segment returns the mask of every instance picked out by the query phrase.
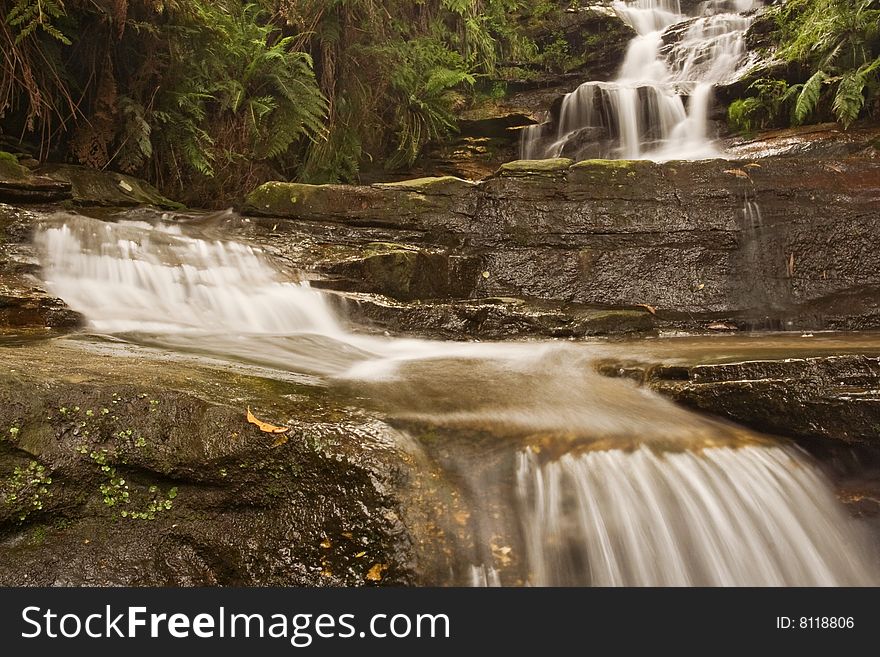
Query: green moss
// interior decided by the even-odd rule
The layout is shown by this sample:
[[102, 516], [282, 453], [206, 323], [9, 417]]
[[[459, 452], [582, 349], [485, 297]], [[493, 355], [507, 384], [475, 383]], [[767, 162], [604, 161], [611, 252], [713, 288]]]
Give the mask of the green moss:
[[554, 158], [556, 159], [534, 160], [519, 160], [503, 164], [498, 173], [503, 176], [508, 175], [549, 174], [559, 173], [568, 169], [574, 164], [573, 160], [566, 158]]
[[17, 158], [13, 155], [5, 151], [0, 151], [0, 178], [4, 178], [14, 180], [20, 180], [25, 178], [29, 175], [27, 169], [20, 165]]
[[590, 160], [585, 160], [574, 164], [572, 168], [593, 168], [616, 169], [624, 169], [628, 170], [646, 166], [650, 167], [652, 163], [645, 160], [621, 160], [599, 159], [594, 159]]
[[274, 181], [263, 184], [250, 193], [246, 199], [246, 208], [261, 214], [277, 214], [282, 215], [289, 214], [313, 197], [316, 191], [327, 186]]
[[427, 177], [388, 183], [379, 183], [373, 186], [382, 189], [402, 189], [426, 193], [448, 191], [453, 190], [457, 188], [466, 189], [473, 187], [475, 183], [459, 178], [452, 176], [443, 176], [439, 177]]

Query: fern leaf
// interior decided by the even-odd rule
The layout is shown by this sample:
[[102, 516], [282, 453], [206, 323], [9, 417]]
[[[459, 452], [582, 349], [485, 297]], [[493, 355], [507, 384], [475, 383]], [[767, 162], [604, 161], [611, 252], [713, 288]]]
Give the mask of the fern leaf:
[[817, 107], [821, 94], [822, 85], [827, 80], [827, 75], [823, 70], [819, 70], [803, 85], [797, 99], [795, 107], [795, 122], [801, 125]]

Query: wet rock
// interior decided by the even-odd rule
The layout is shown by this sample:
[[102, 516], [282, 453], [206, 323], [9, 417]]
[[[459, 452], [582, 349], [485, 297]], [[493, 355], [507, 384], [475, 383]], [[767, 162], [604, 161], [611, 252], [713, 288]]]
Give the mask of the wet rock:
[[[651, 306], [662, 325], [691, 329], [721, 324], [741, 327], [867, 329], [880, 327], [880, 256], [872, 246], [880, 229], [880, 165], [874, 146], [862, 134], [840, 156], [817, 159], [809, 154], [755, 159], [667, 162], [590, 160], [574, 164], [568, 159], [508, 162], [492, 177], [477, 184], [448, 177], [360, 187], [268, 183], [249, 195], [249, 207], [252, 213], [310, 224], [325, 236], [330, 225], [345, 226], [346, 240], [353, 244], [364, 230], [364, 242], [345, 258], [364, 259], [376, 229], [385, 232], [382, 241], [410, 244], [425, 252], [466, 259], [479, 273], [472, 285], [450, 286], [450, 298], [526, 298], [610, 308]], [[339, 287], [364, 292], [392, 292], [401, 299], [435, 299], [443, 293], [444, 269], [422, 266], [426, 278], [437, 277], [440, 283], [402, 294], [403, 287]], [[411, 253], [375, 261], [385, 267], [397, 262], [407, 272], [420, 259]], [[324, 261], [317, 269], [333, 273], [333, 261]], [[278, 240], [278, 251], [285, 252], [284, 240]]]
[[53, 329], [68, 330], [80, 326], [83, 321], [81, 315], [71, 310], [61, 301], [48, 293], [37, 276], [38, 262], [30, 242], [30, 234], [39, 215], [24, 209], [0, 203], [0, 330], [13, 329]]
[[560, 41], [564, 43], [568, 60], [563, 63], [568, 72], [577, 72], [583, 80], [609, 80], [614, 76], [630, 42], [636, 35], [635, 31], [621, 19], [607, 4], [594, 3], [589, 6], [577, 8], [561, 8], [539, 15], [533, 15], [527, 22], [527, 33], [538, 44], [539, 51], [544, 52], [556, 46]]
[[43, 176], [34, 175], [27, 167], [21, 165], [16, 157], [4, 151], [0, 151], [0, 202], [9, 203], [42, 203], [62, 201], [71, 198], [71, 186], [68, 182], [59, 181]]
[[563, 157], [578, 161], [597, 159], [608, 153], [612, 147], [612, 142], [606, 129], [599, 127], [586, 127], [578, 130], [568, 136], [560, 154]]
[[72, 190], [73, 201], [78, 205], [124, 207], [142, 205], [150, 205], [165, 209], [183, 209], [182, 205], [166, 198], [150, 184], [134, 177], [107, 171], [100, 171], [83, 166], [60, 164], [46, 164], [37, 169], [41, 175], [69, 186]]
[[622, 309], [594, 308], [507, 298], [492, 298], [446, 303], [438, 302], [407, 304], [371, 295], [346, 295], [340, 300], [344, 314], [358, 327], [367, 327], [398, 334], [413, 334], [446, 339], [505, 339], [531, 337], [575, 338], [593, 336], [640, 334], [651, 332], [655, 326], [654, 317], [645, 309]]
[[[402, 300], [441, 298], [449, 296], [449, 257], [444, 253], [408, 248], [392, 244], [367, 244], [368, 252], [362, 257], [338, 263], [324, 270], [334, 279], [334, 289], [347, 288], [352, 291], [364, 291], [375, 292]], [[347, 281], [347, 285], [340, 284], [340, 279]]]
[[[411, 540], [401, 495], [407, 487], [406, 450], [385, 423], [342, 406], [318, 390], [299, 384], [270, 381], [230, 372], [205, 370], [189, 364], [120, 357], [112, 361], [73, 345], [48, 344], [0, 348], [4, 365], [0, 378], [0, 577], [2, 585], [292, 585], [311, 586], [372, 584], [367, 575], [374, 564], [384, 564], [383, 584], [402, 584], [416, 581]], [[260, 416], [291, 427], [284, 444], [244, 420], [248, 405]]]
[[839, 158], [862, 153], [869, 157], [877, 157], [880, 153], [880, 126], [867, 122], [854, 123], [847, 131], [835, 123], [828, 123], [765, 131], [753, 136], [737, 136], [725, 140], [723, 149], [738, 158], [764, 158], [774, 156], [808, 156], [816, 158]]
[[684, 365], [605, 364], [600, 370], [604, 374], [634, 379], [687, 407], [724, 418], [766, 433], [792, 437], [880, 445], [880, 357], [866, 355], [843, 355], [777, 359], [728, 363]]

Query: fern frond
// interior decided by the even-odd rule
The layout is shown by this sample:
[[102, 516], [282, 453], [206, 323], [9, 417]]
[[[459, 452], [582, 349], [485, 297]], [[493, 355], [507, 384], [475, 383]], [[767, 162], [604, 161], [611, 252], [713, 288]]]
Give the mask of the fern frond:
[[818, 105], [821, 94], [822, 85], [824, 84], [828, 76], [824, 71], [819, 70], [803, 85], [797, 99], [795, 107], [795, 121], [799, 124], [803, 123]]

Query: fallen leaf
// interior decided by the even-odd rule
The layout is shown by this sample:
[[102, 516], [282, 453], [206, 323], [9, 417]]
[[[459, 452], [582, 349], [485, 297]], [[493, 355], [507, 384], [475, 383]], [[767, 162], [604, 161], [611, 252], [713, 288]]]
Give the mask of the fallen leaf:
[[362, 551], [354, 555], [356, 559], [357, 558], [362, 558], [367, 555], [366, 551]]
[[787, 266], [788, 272], [789, 277], [793, 277], [795, 268], [795, 258], [793, 252], [789, 258]]
[[756, 163], [749, 163], [745, 165], [744, 164], [743, 169], [752, 168], [761, 168], [761, 165]]
[[728, 323], [720, 322], [708, 324], [707, 328], [708, 330], [719, 331], [733, 331], [738, 330], [736, 326]]
[[382, 579], [384, 571], [388, 569], [388, 564], [384, 564], [376, 563], [370, 568], [365, 577], [365, 579], [369, 581], [378, 582]]
[[286, 434], [282, 434], [276, 439], [270, 447], [272, 449], [285, 445], [288, 441], [290, 437]]
[[509, 546], [499, 546], [493, 543], [490, 546], [493, 557], [500, 566], [505, 567], [509, 566], [512, 562], [512, 548]]
[[648, 312], [652, 314], [652, 315], [656, 315], [657, 314], [656, 307], [646, 304], [636, 304], [637, 307], [642, 307], [648, 310]]
[[247, 419], [248, 423], [254, 424], [262, 431], [266, 433], [279, 434], [287, 433], [289, 431], [289, 427], [280, 427], [262, 421], [256, 418], [252, 413], [249, 407], [247, 409]]
[[320, 543], [320, 547], [327, 549], [331, 548], [332, 544], [330, 540], [326, 538]]
[[736, 176], [736, 177], [751, 180], [747, 172], [741, 169], [732, 169], [730, 170], [725, 170], [724, 173]]

